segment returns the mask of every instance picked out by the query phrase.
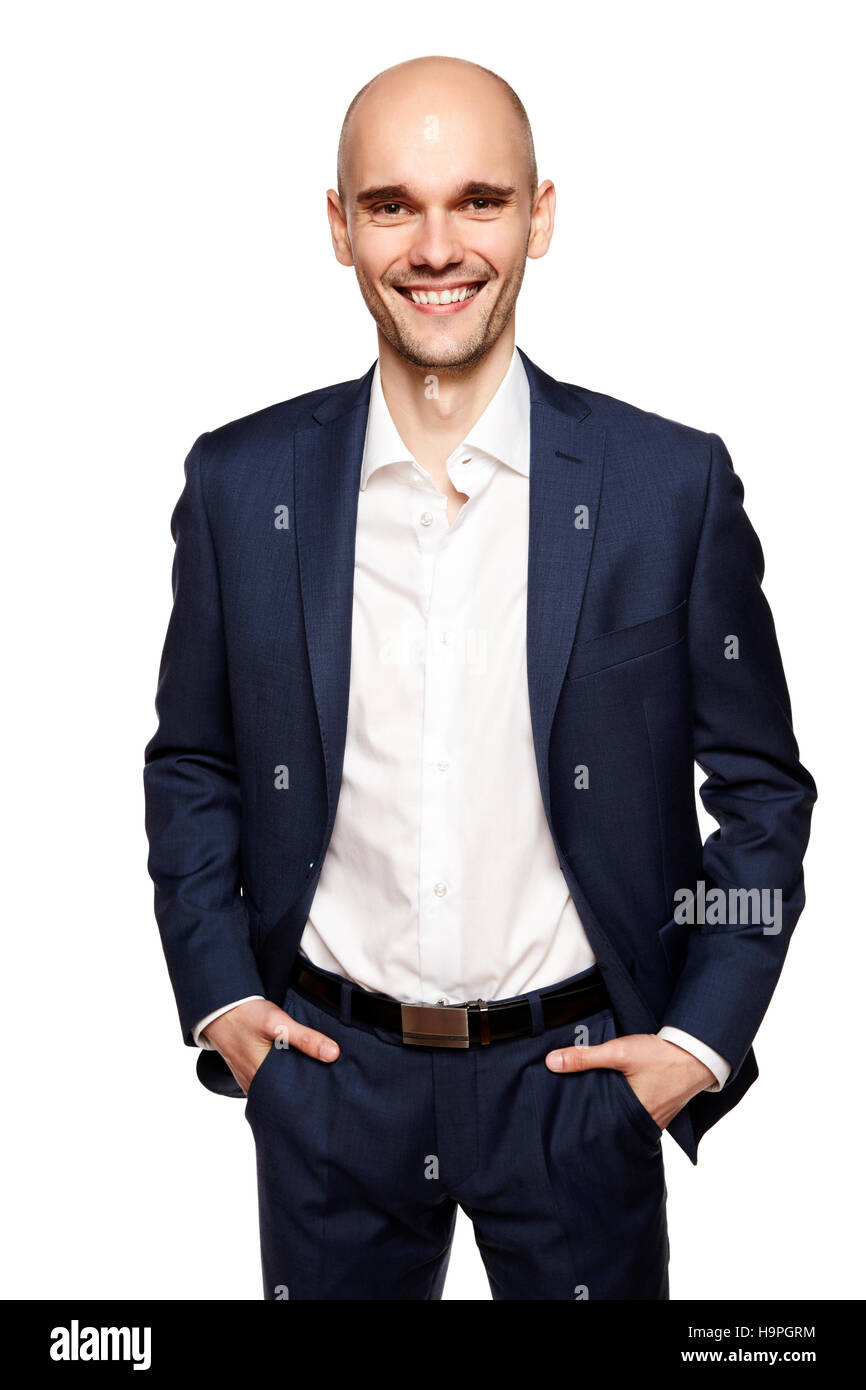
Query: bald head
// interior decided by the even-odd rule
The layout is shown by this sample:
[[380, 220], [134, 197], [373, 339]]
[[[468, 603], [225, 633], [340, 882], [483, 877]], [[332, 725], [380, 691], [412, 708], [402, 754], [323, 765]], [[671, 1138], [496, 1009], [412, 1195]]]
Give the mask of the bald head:
[[501, 351], [504, 364], [513, 345], [515, 308], [527, 261], [545, 255], [553, 232], [555, 190], [551, 179], [538, 186], [532, 135], [523, 104], [500, 76], [474, 63], [450, 57], [424, 57], [388, 68], [366, 84], [350, 104], [341, 131], [336, 189], [327, 190], [327, 208], [332, 243], [338, 263], [354, 268], [364, 302], [378, 326], [380, 352], [389, 351], [405, 366], [457, 376]]
[[431, 122], [487, 119], [492, 129], [504, 130], [522, 146], [530, 201], [534, 200], [538, 185], [537, 170], [531, 126], [523, 103], [508, 83], [496, 73], [470, 61], [450, 57], [430, 56], [410, 60], [387, 69], [370, 80], [354, 97], [345, 114], [339, 139], [337, 165], [337, 190], [342, 201], [350, 194], [358, 147], [376, 132], [410, 118], [409, 109], [423, 110], [425, 122]]

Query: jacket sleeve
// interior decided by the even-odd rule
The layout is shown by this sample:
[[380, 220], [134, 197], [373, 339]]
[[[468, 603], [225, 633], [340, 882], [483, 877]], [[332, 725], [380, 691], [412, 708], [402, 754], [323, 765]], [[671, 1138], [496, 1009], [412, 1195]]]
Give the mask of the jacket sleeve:
[[816, 791], [812, 777], [800, 762], [792, 725], [790, 703], [772, 616], [761, 586], [765, 566], [761, 546], [742, 506], [743, 488], [722, 438], [710, 433], [710, 467], [705, 509], [689, 597], [689, 656], [691, 670], [695, 759], [707, 776], [700, 789], [703, 804], [719, 825], [703, 845], [703, 877], [707, 893], [721, 888], [725, 905], [719, 921], [696, 922], [690, 934], [687, 957], [661, 1023], [696, 1035], [731, 1063], [731, 1081], [740, 1069], [770, 1001], [805, 897], [802, 865]]
[[161, 659], [156, 696], [157, 730], [146, 747], [144, 757], [145, 825], [149, 845], [148, 872], [153, 880], [155, 913], [186, 1044], [191, 1045], [194, 1024], [229, 1001], [265, 993], [250, 942], [246, 909], [239, 887], [240, 803], [217, 562], [204, 502], [202, 462], [208, 435], [197, 438], [185, 460], [185, 484], [170, 521], [175, 550], [172, 572], [173, 605]]

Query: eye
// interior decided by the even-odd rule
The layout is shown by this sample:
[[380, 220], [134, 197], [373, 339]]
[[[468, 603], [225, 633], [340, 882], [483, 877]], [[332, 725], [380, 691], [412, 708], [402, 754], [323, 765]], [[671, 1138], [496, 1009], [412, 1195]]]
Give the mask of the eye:
[[503, 206], [503, 200], [492, 198], [477, 198], [470, 200], [469, 206], [477, 211], [483, 211], [499, 209]]
[[392, 202], [374, 207], [372, 212], [377, 213], [383, 212], [389, 216], [397, 215], [398, 211], [403, 210], [404, 205]]

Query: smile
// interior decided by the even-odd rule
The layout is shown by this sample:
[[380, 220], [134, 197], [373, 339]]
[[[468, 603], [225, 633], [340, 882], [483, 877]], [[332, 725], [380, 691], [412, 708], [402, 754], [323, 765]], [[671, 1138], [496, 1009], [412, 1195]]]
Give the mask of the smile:
[[438, 316], [459, 312], [482, 292], [487, 282], [481, 281], [461, 284], [437, 289], [422, 287], [417, 288], [400, 286], [393, 287], [420, 312]]

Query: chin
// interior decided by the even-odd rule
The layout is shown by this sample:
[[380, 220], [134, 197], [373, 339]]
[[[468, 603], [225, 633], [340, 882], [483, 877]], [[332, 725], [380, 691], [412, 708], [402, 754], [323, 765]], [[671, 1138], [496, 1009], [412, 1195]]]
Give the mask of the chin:
[[431, 344], [420, 342], [416, 339], [408, 340], [398, 334], [390, 340], [393, 347], [404, 359], [416, 367], [432, 371], [441, 370], [458, 371], [469, 368], [488, 352], [494, 344], [485, 338], [479, 341], [476, 337], [464, 343], [443, 342], [438, 344]]

